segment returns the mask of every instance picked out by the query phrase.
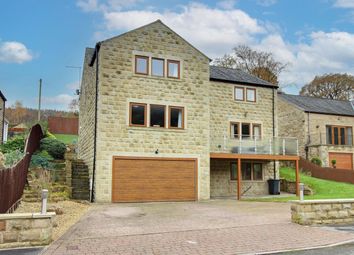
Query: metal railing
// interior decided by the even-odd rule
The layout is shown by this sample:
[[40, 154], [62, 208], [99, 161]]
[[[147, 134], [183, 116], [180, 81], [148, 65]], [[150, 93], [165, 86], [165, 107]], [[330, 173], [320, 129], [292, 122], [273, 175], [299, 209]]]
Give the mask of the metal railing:
[[318, 132], [319, 133], [310, 133], [310, 135], [307, 139], [309, 140], [309, 145], [333, 145], [335, 146], [340, 145], [353, 146], [353, 136], [354, 135], [346, 133], [343, 137], [339, 134], [334, 136], [335, 135], [330, 136], [330, 135], [326, 133], [322, 133]]
[[232, 138], [225, 136], [222, 138], [212, 138], [210, 145], [210, 151], [213, 152], [234, 153], [241, 154], [254, 154], [277, 155], [298, 155], [298, 142], [297, 138], [273, 137], [251, 137], [245, 136]]

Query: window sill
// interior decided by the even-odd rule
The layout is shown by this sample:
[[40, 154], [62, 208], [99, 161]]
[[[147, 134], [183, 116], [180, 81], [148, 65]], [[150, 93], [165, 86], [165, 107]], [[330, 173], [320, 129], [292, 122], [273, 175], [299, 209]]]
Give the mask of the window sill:
[[144, 127], [132, 126], [128, 126], [127, 129], [130, 130], [150, 131], [157, 132], [172, 132], [181, 133], [185, 133], [188, 131], [185, 129], [173, 129], [158, 127]]
[[[241, 183], [263, 183], [267, 181], [264, 180], [241, 180]], [[230, 183], [237, 183], [237, 180], [230, 180]]]
[[166, 81], [171, 81], [182, 82], [182, 79], [180, 78], [173, 78], [163, 77], [147, 75], [142, 75], [134, 73], [133, 76], [135, 78], [142, 78], [155, 80]]
[[252, 104], [257, 104], [258, 101], [254, 101], [254, 102], [251, 101], [237, 100], [234, 99], [233, 101], [236, 103]]

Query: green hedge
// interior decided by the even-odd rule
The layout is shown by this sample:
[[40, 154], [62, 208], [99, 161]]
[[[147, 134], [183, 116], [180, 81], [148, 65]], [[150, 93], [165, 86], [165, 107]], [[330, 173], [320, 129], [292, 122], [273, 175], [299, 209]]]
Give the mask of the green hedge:
[[51, 157], [52, 156], [55, 159], [62, 159], [64, 158], [64, 154], [66, 150], [66, 145], [62, 142], [56, 139], [55, 139], [48, 137], [41, 140], [40, 150], [43, 151], [47, 151]]

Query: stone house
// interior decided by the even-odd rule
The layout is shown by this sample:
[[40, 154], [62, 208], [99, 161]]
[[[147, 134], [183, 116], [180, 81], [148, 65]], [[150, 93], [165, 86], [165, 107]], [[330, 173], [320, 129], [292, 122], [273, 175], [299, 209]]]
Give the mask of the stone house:
[[204, 200], [213, 197], [221, 197], [264, 194], [268, 193], [267, 180], [278, 175], [277, 160], [292, 160], [298, 162], [296, 139], [288, 139], [285, 148], [282, 140], [276, 137], [278, 132], [277, 121], [277, 86], [245, 73], [239, 70], [210, 66], [210, 59], [159, 20], [150, 24], [98, 43], [95, 48], [86, 48], [80, 96], [80, 107], [78, 157], [87, 164], [92, 182], [92, 196], [94, 200], [107, 202]]
[[322, 165], [328, 167], [333, 167], [332, 160], [336, 160], [336, 167], [343, 169], [353, 169], [353, 157], [354, 152], [353, 139], [354, 113], [353, 104], [349, 101], [342, 101], [295, 95], [279, 94], [278, 110], [279, 128], [279, 135], [297, 137], [299, 142], [299, 152], [302, 157], [310, 160], [316, 156], [322, 161]]
[[[3, 143], [5, 137], [6, 139], [7, 137], [7, 121], [5, 124], [5, 103], [7, 100], [1, 91], [0, 92], [0, 143]], [[6, 130], [6, 135], [5, 133]]]

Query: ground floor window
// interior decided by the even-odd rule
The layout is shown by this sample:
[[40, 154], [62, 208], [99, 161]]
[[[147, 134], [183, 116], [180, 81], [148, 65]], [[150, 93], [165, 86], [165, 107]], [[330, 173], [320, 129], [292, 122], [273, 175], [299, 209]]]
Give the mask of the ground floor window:
[[[263, 180], [263, 172], [262, 163], [250, 162], [242, 162], [241, 165], [241, 172], [242, 180], [258, 181]], [[237, 172], [237, 162], [231, 162], [230, 167], [230, 180], [236, 180], [238, 179]]]

